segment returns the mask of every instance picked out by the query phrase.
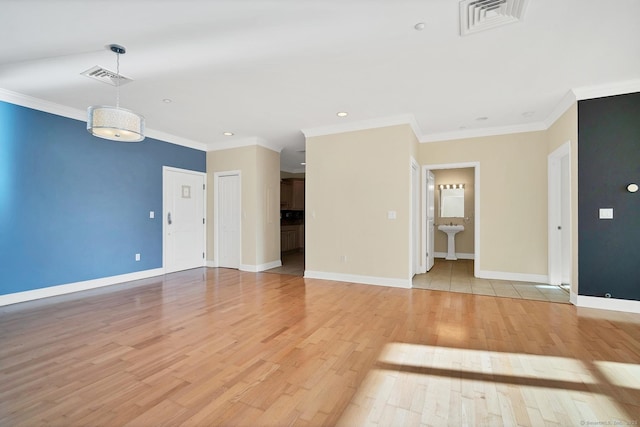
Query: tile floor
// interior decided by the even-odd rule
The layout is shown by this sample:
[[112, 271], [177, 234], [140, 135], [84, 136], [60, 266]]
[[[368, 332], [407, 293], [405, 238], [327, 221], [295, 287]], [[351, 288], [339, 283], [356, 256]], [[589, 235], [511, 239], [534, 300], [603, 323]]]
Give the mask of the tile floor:
[[264, 271], [267, 273], [274, 273], [292, 275], [303, 277], [304, 273], [304, 252], [295, 251], [293, 252], [282, 253], [281, 256], [282, 265], [283, 266]]
[[569, 303], [569, 295], [568, 291], [558, 286], [554, 286], [541, 283], [482, 279], [473, 277], [474, 260], [463, 260], [449, 261], [442, 259], [436, 259], [434, 266], [429, 272], [413, 276], [413, 288], [477, 294], [554, 302]]
[[[434, 266], [428, 273], [416, 275], [413, 279], [413, 288], [420, 289], [436, 290], [494, 296], [545, 301], [563, 303], [569, 303], [569, 291], [560, 287], [539, 283], [481, 279], [473, 277], [474, 265], [474, 260], [463, 260], [449, 261], [442, 259], [436, 259]], [[289, 252], [282, 255], [282, 266], [264, 272], [300, 276], [304, 275], [304, 252]]]

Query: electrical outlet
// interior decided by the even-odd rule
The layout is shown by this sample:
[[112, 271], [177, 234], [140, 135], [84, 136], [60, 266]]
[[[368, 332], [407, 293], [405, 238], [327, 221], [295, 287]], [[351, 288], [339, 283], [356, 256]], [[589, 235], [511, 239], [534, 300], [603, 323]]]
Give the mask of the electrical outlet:
[[342, 263], [346, 263], [347, 261], [347, 257], [346, 255], [342, 255], [340, 256], [340, 260]]
[[140, 261], [141, 257], [139, 253], [135, 254], [135, 261]]

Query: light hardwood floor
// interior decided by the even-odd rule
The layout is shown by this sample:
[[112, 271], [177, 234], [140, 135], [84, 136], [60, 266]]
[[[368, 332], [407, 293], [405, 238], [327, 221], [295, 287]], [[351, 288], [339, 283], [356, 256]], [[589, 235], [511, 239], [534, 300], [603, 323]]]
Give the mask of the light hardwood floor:
[[381, 287], [305, 279], [289, 275], [241, 272], [227, 269], [197, 269], [116, 286], [0, 308], [0, 426], [138, 426], [185, 425], [189, 426], [374, 425], [382, 426], [459, 425], [637, 425], [640, 415], [640, 320], [638, 315], [574, 307], [566, 304], [449, 292]]

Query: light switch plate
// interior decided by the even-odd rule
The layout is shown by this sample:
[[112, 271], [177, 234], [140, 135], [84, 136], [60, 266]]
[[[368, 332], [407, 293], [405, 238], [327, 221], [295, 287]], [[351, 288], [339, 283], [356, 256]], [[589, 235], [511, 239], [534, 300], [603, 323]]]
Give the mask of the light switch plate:
[[600, 208], [599, 211], [599, 219], [613, 219], [613, 208]]
[[396, 216], [396, 211], [388, 211], [388, 219], [393, 220], [395, 220], [397, 215]]
[[150, 219], [154, 219], [155, 218], [155, 214], [154, 211], [150, 211], [149, 216]]

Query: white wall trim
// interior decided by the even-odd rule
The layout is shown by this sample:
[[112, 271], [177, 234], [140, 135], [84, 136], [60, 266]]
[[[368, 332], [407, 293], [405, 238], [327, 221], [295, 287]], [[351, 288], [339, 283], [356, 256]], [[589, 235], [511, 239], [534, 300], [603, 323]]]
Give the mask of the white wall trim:
[[618, 311], [640, 314], [640, 301], [598, 297], [577, 295], [577, 300], [574, 304], [579, 307], [600, 309]]
[[0, 295], [0, 306], [8, 305], [23, 302], [56, 296], [76, 292], [137, 280], [164, 275], [164, 268], [159, 268], [131, 273], [72, 283], [53, 286], [26, 291], [3, 295]]
[[[3, 89], [0, 88], [0, 100], [25, 107], [52, 114], [85, 122], [87, 121], [87, 111], [70, 107]], [[145, 136], [166, 142], [199, 150], [206, 151], [207, 145], [203, 143], [152, 129], [145, 128]]]
[[211, 143], [207, 144], [206, 151], [218, 151], [238, 148], [252, 146], [261, 146], [268, 149], [280, 153], [284, 147], [279, 146], [268, 141], [262, 138], [256, 137], [249, 137], [247, 138]]
[[336, 281], [361, 284], [404, 288], [408, 289], [412, 287], [412, 279], [391, 278], [357, 275], [338, 273], [305, 270], [304, 274], [304, 278]]
[[537, 122], [533, 123], [506, 126], [464, 130], [429, 134], [422, 135], [420, 138], [420, 143], [426, 143], [462, 139], [501, 135], [540, 131], [544, 131], [548, 128], [544, 122]]
[[640, 79], [633, 79], [635, 80], [630, 80], [604, 84], [591, 86], [574, 88], [572, 92], [577, 100], [581, 100], [626, 94], [636, 92], [640, 92]]
[[249, 272], [260, 272], [274, 268], [277, 268], [282, 266], [281, 260], [274, 261], [257, 265], [241, 264], [238, 270]]
[[572, 91], [568, 91], [554, 109], [547, 117], [544, 121], [547, 130], [577, 101], [575, 95]]
[[409, 125], [418, 139], [420, 139], [421, 132], [413, 114], [394, 116], [358, 121], [350, 122], [305, 129], [301, 129], [306, 138], [343, 133], [357, 131], [400, 125]]
[[216, 268], [218, 267], [218, 263], [217, 259], [212, 259], [214, 260], [207, 260], [206, 263], [206, 267], [212, 268]]
[[503, 272], [497, 271], [480, 270], [476, 272], [476, 277], [486, 279], [505, 280], [510, 281], [533, 282], [533, 283], [548, 284], [549, 280], [547, 275], [530, 274], [524, 273]]
[[[475, 260], [475, 254], [471, 253], [462, 253], [456, 252], [456, 257], [459, 259]], [[442, 258], [442, 259], [446, 258], [447, 254], [446, 252], [434, 252], [434, 257], [437, 258]]]
[[578, 295], [571, 290], [570, 291], [570, 300], [571, 304], [572, 304], [577, 306], [578, 302]]

